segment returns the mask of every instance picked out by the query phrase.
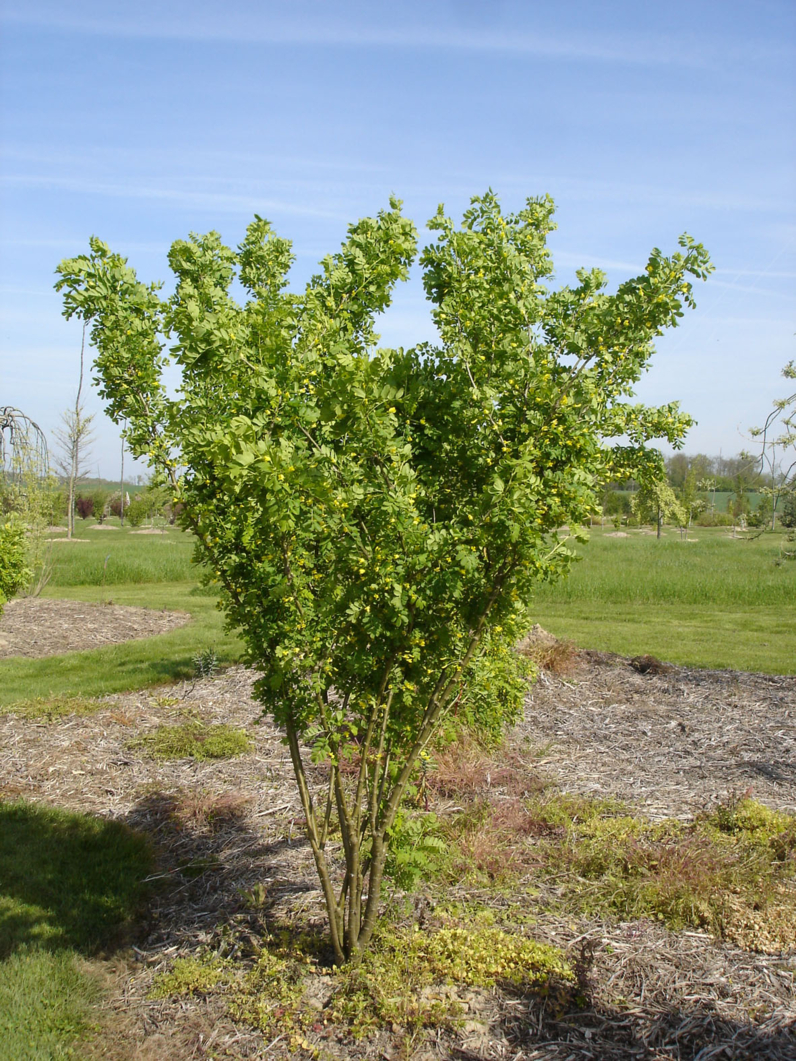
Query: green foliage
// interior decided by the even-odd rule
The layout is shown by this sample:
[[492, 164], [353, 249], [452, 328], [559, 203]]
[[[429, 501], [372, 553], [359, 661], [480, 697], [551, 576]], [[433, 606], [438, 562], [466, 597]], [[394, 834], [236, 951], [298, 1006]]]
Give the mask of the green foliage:
[[107, 515], [108, 503], [110, 495], [107, 491], [99, 490], [92, 493], [93, 506], [92, 515], [99, 523], [103, 523]]
[[167, 760], [191, 757], [198, 761], [236, 757], [251, 751], [252, 743], [245, 731], [225, 724], [207, 725], [194, 721], [174, 726], [161, 726], [151, 733], [131, 741], [128, 746], [132, 749], [142, 750], [153, 759]]
[[782, 508], [779, 517], [779, 521], [782, 526], [789, 529], [796, 528], [796, 492], [792, 492], [785, 497], [782, 503]]
[[632, 495], [631, 506], [633, 512], [642, 523], [654, 523], [659, 529], [666, 521], [670, 520], [683, 527], [687, 519], [684, 508], [679, 502], [672, 488], [664, 481], [648, 478], [644, 478], [637, 492]]
[[603, 495], [602, 510], [605, 515], [610, 516], [629, 516], [632, 510], [631, 505], [631, 499], [632, 495], [625, 491], [616, 489], [607, 489]]
[[153, 521], [158, 516], [163, 516], [170, 501], [170, 492], [165, 486], [152, 483], [141, 492], [135, 496], [125, 510], [125, 518], [134, 527], [140, 526], [146, 519]]
[[32, 576], [32, 571], [29, 565], [29, 549], [24, 525], [17, 519], [12, 518], [0, 523], [0, 615], [6, 601], [15, 595], [20, 589], [24, 587]]
[[[387, 210], [353, 224], [339, 253], [326, 257], [301, 295], [286, 291], [292, 249], [257, 216], [236, 252], [225, 246], [215, 232], [173, 243], [168, 260], [178, 283], [170, 299], [140, 283], [124, 259], [93, 237], [89, 252], [58, 266], [65, 315], [90, 320], [100, 391], [135, 455], [146, 458], [170, 486], [231, 621], [243, 633], [251, 663], [263, 673], [256, 695], [286, 731], [338, 955], [357, 955], [373, 931], [390, 830], [419, 756], [456, 709], [494, 733], [519, 709], [519, 677], [506, 669], [509, 648], [530, 624], [526, 603], [537, 584], [564, 576], [574, 558], [558, 528], [583, 526], [598, 503], [600, 483], [632, 476], [662, 477], [661, 459], [645, 445], [659, 437], [677, 446], [691, 421], [674, 403], [653, 410], [626, 401], [650, 361], [654, 339], [694, 304], [689, 276], [704, 279], [711, 268], [705, 250], [686, 235], [671, 258], [654, 248], [644, 272], [608, 296], [603, 273], [579, 271], [577, 286], [548, 290], [553, 265], [545, 245], [554, 212], [550, 198], [530, 199], [517, 214], [504, 214], [492, 192], [473, 200], [459, 229], [440, 207], [429, 225], [436, 238], [419, 256], [440, 344], [393, 350], [376, 348], [375, 318], [389, 305], [394, 284], [407, 278], [416, 250], [416, 231], [393, 198]], [[335, 894], [324, 849], [329, 822], [310, 796], [299, 742], [306, 737], [329, 762], [346, 860], [346, 886]], [[169, 399], [161, 374], [170, 357], [183, 373], [179, 396]], [[340, 780], [340, 764], [357, 755], [359, 776], [350, 789]], [[229, 294], [236, 277], [249, 299], [241, 306]]]
[[198, 957], [191, 956], [178, 959], [168, 971], [160, 974], [156, 977], [149, 995], [153, 999], [157, 999], [190, 995], [204, 995], [223, 982], [229, 965], [215, 954]]
[[125, 520], [132, 527], [136, 528], [141, 526], [148, 514], [146, 502], [139, 497], [135, 497], [125, 509]]
[[428, 813], [411, 815], [402, 809], [397, 815], [390, 833], [390, 845], [385, 867], [385, 874], [399, 888], [406, 891], [413, 891], [421, 879], [426, 879], [438, 872], [446, 860], [447, 846], [440, 833], [439, 823], [435, 815]]

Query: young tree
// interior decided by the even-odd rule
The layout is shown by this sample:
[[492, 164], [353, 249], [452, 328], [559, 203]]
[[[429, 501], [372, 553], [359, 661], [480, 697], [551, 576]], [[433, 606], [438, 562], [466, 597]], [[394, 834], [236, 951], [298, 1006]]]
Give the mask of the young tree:
[[683, 537], [687, 540], [688, 532], [694, 517], [706, 508], [706, 500], [699, 495], [705, 488], [705, 478], [708, 468], [707, 460], [700, 455], [690, 461], [687, 473], [680, 488], [678, 499], [683, 519], [681, 524], [683, 532]]
[[[168, 258], [177, 280], [174, 296], [163, 300], [102, 242], [92, 238], [89, 253], [58, 265], [66, 315], [91, 319], [98, 383], [113, 420], [127, 419], [127, 445], [167, 478], [210, 577], [223, 586], [226, 615], [245, 637], [249, 661], [261, 672], [256, 695], [285, 731], [338, 960], [360, 955], [376, 925], [385, 862], [398, 810], [421, 755], [454, 710], [461, 722], [497, 728], [517, 713], [525, 685], [513, 645], [530, 624], [529, 603], [535, 584], [563, 576], [573, 558], [559, 527], [583, 525], [598, 507], [602, 483], [663, 470], [659, 456], [644, 445], [661, 436], [677, 447], [691, 421], [674, 403], [653, 409], [625, 401], [653, 355], [652, 339], [694, 303], [688, 275], [704, 278], [710, 269], [706, 251], [685, 235], [671, 258], [654, 249], [644, 273], [608, 296], [601, 271], [580, 271], [576, 287], [546, 288], [553, 266], [546, 245], [554, 208], [550, 198], [530, 199], [520, 213], [503, 215], [494, 194], [474, 199], [459, 229], [441, 208], [429, 224], [437, 239], [420, 256], [440, 343], [395, 350], [377, 348], [374, 319], [388, 306], [395, 283], [406, 278], [416, 247], [415, 228], [392, 199], [388, 210], [352, 225], [340, 252], [326, 258], [301, 295], [285, 291], [292, 249], [257, 216], [237, 252], [223, 245], [216, 232], [174, 243]], [[170, 399], [160, 377], [169, 355], [182, 369], [181, 392]], [[328, 785], [319, 793], [307, 774], [306, 753], [328, 766]], [[228, 293], [235, 276], [249, 296], [241, 306]], [[329, 844], [338, 826], [342, 856]]]
[[[759, 473], [767, 473], [771, 486], [762, 488], [761, 493], [770, 498], [771, 506], [770, 512], [771, 528], [775, 529], [778, 506], [796, 494], [796, 391], [785, 398], [775, 400], [773, 408], [762, 427], [751, 429], [751, 436], [759, 441], [760, 450], [754, 462]], [[796, 361], [790, 361], [781, 372], [787, 379], [796, 379]]]
[[89, 469], [90, 448], [93, 440], [93, 415], [86, 415], [81, 399], [84, 373], [84, 359], [87, 322], [84, 319], [81, 343], [79, 380], [74, 408], [67, 409], [61, 416], [61, 427], [53, 431], [60, 453], [55, 464], [66, 480], [67, 486], [67, 538], [71, 540], [74, 530], [76, 489], [78, 484], [87, 477]]
[[640, 481], [639, 488], [630, 501], [633, 511], [642, 523], [655, 523], [657, 532], [657, 538], [661, 537], [662, 526], [667, 519], [672, 519], [680, 528], [685, 524], [687, 516], [674, 491], [665, 481], [646, 474]]

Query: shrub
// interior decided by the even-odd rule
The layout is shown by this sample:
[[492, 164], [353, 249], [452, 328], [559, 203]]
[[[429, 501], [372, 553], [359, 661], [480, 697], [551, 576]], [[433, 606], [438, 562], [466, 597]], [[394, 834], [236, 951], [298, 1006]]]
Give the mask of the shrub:
[[[216, 232], [174, 242], [168, 258], [177, 280], [174, 295], [164, 299], [101, 241], [92, 237], [89, 253], [60, 263], [57, 288], [64, 291], [65, 314], [90, 321], [102, 396], [136, 456], [145, 456], [184, 508], [182, 522], [196, 533], [197, 556], [220, 587], [230, 623], [243, 630], [250, 662], [262, 673], [255, 694], [286, 735], [338, 960], [360, 956], [375, 929], [390, 832], [421, 755], [453, 716], [494, 734], [522, 708], [522, 663], [509, 650], [529, 625], [528, 602], [537, 582], [562, 577], [574, 559], [559, 535], [565, 525], [580, 539], [605, 482], [663, 476], [662, 458], [645, 443], [663, 437], [676, 446], [692, 420], [673, 403], [652, 410], [625, 401], [651, 361], [654, 339], [695, 302], [689, 277], [706, 278], [711, 268], [705, 250], [686, 234], [670, 258], [653, 248], [643, 273], [608, 293], [602, 272], [579, 270], [576, 287], [550, 290], [553, 264], [545, 241], [553, 226], [550, 197], [531, 198], [517, 214], [504, 214], [493, 193], [472, 199], [459, 227], [440, 209], [428, 225], [435, 237], [419, 258], [439, 342], [394, 350], [378, 348], [375, 328], [397, 282], [408, 278], [417, 247], [417, 231], [394, 198], [383, 212], [353, 224], [339, 253], [326, 257], [302, 294], [287, 290], [292, 251], [263, 218], [255, 217], [237, 251], [225, 246]], [[309, 745], [315, 760], [328, 762], [334, 799], [315, 804], [303, 751]], [[179, 398], [169, 398], [162, 371], [171, 356], [182, 371]], [[332, 820], [343, 836], [344, 867], [325, 849]], [[232, 296], [233, 280], [249, 293], [241, 305]], [[349, 784], [348, 765], [356, 759], [358, 778]]]
[[95, 504], [94, 497], [84, 497], [80, 494], [75, 500], [75, 510], [78, 516], [84, 520], [94, 515], [94, 510]]
[[5, 603], [27, 584], [32, 575], [32, 571], [29, 565], [28, 547], [24, 525], [13, 517], [0, 524], [0, 615]]
[[138, 497], [134, 497], [125, 511], [125, 518], [132, 527], [139, 527], [144, 521], [148, 514], [148, 507], [145, 500]]

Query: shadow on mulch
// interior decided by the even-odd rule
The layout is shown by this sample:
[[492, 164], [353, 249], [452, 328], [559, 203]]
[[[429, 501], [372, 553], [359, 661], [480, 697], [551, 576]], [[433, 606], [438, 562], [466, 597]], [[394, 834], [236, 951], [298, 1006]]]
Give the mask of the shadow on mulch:
[[161, 949], [166, 942], [193, 948], [239, 915], [257, 909], [252, 921], [264, 924], [278, 902], [317, 890], [314, 880], [297, 879], [295, 862], [308, 844], [297, 822], [288, 820], [288, 834], [269, 841], [246, 822], [246, 799], [227, 794], [214, 797], [193, 796], [156, 791], [143, 797], [126, 816], [124, 823], [151, 839], [156, 855], [157, 867], [149, 879], [155, 890], [140, 936], [141, 945], [148, 949]]
[[[741, 1061], [793, 1061], [796, 1057], [796, 1023], [743, 1023], [723, 1018], [714, 1004], [707, 1000], [688, 1007], [662, 1007], [636, 1008], [626, 1011], [600, 1005], [564, 1014], [556, 1019], [550, 1018], [548, 1002], [531, 1000], [523, 1015], [515, 1011], [501, 1021], [501, 1030], [517, 1057], [543, 1058], [547, 1061], [585, 1061], [590, 1058], [605, 1061], [625, 1061], [629, 1058], [687, 1061], [714, 1059]], [[454, 1056], [481, 1060], [479, 1054], [461, 1051]]]

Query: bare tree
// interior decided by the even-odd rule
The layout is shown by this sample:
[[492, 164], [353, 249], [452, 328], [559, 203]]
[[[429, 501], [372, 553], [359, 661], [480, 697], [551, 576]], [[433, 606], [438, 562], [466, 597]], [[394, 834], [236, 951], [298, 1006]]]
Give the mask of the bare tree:
[[76, 488], [78, 483], [87, 477], [89, 470], [88, 464], [93, 438], [93, 430], [91, 425], [95, 416], [86, 414], [81, 400], [84, 371], [84, 361], [86, 325], [84, 321], [80, 355], [80, 370], [78, 388], [74, 407], [64, 412], [61, 418], [62, 426], [53, 431], [59, 453], [54, 463], [67, 481], [67, 537], [71, 539], [74, 532], [74, 517]]

